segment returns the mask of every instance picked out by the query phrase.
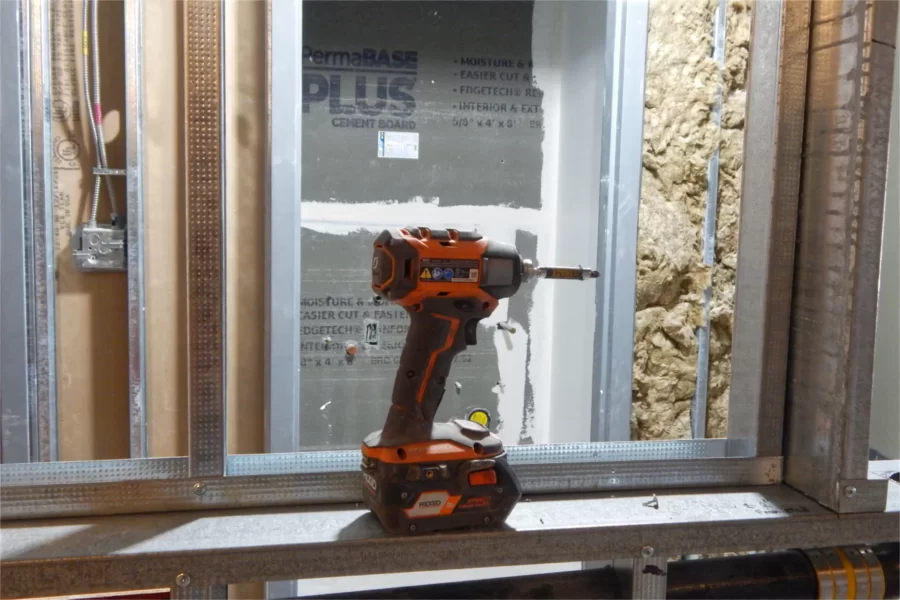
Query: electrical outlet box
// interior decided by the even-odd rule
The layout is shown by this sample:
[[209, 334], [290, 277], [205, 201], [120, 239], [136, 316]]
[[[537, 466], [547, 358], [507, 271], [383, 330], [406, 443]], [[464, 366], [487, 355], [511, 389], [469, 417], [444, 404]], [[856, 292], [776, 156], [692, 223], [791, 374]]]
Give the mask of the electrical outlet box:
[[110, 224], [102, 224], [92, 225], [84, 223], [75, 230], [72, 239], [72, 253], [75, 264], [79, 270], [88, 272], [99, 271], [126, 271], [126, 234], [125, 230]]

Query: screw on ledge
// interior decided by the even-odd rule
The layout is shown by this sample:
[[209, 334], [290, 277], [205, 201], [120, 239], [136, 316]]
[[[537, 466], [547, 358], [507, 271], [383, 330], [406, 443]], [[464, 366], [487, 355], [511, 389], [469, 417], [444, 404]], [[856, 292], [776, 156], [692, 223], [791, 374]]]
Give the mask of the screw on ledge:
[[198, 482], [193, 485], [193, 491], [195, 495], [200, 496], [204, 495], [207, 490], [206, 484], [202, 482]]
[[855, 486], [849, 485], [851, 486], [847, 486], [843, 489], [845, 497], [849, 498], [853, 498], [857, 493], [857, 489]]
[[191, 582], [191, 578], [188, 574], [184, 573], [179, 573], [175, 578], [175, 582], [178, 587], [184, 588], [189, 586]]
[[641, 548], [641, 556], [646, 559], [647, 558], [651, 558], [654, 554], [654, 549], [653, 547], [648, 545]]

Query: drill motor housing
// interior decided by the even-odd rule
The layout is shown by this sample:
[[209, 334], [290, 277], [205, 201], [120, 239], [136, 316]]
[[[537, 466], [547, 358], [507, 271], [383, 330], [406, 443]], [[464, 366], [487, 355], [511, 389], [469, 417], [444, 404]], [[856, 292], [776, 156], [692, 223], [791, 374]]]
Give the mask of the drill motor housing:
[[443, 396], [453, 358], [468, 346], [476, 343], [477, 322], [493, 313], [500, 299], [515, 295], [523, 279], [524, 261], [514, 246], [486, 239], [478, 233], [420, 227], [384, 230], [375, 240], [372, 265], [372, 291], [405, 308], [410, 316], [410, 326], [395, 379], [390, 410], [383, 429], [368, 436], [362, 444], [363, 491], [366, 503], [389, 532], [405, 534], [501, 524], [521, 497], [521, 486], [507, 461], [501, 440], [479, 423], [458, 419], [436, 424], [433, 419]]

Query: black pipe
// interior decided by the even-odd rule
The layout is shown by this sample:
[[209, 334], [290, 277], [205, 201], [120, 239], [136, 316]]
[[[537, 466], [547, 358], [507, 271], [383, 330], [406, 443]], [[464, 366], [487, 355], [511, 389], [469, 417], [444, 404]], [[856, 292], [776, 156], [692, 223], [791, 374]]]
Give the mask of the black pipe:
[[900, 597], [900, 543], [895, 543], [891, 544], [884, 544], [871, 548], [878, 559], [884, 572], [886, 588], [885, 594], [885, 598], [896, 598]]
[[668, 563], [667, 599], [781, 598], [786, 599], [816, 598], [818, 588], [815, 570], [802, 552], [797, 549], [770, 553], [704, 559], [676, 561]]
[[[804, 554], [799, 549], [748, 555], [672, 561], [667, 564], [667, 599], [815, 598], [819, 595], [815, 571]], [[624, 588], [611, 567], [598, 569], [526, 576], [326, 595], [320, 598], [347, 599], [353, 598], [386, 599], [526, 599], [581, 598], [610, 599], [624, 597]], [[886, 586], [885, 598], [900, 598], [900, 544], [892, 543], [873, 547], [874, 552], [884, 570]]]

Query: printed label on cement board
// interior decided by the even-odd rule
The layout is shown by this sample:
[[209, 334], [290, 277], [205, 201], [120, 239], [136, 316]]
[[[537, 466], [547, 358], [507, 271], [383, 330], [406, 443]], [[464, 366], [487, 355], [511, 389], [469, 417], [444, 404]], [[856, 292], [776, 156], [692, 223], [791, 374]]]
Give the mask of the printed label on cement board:
[[419, 134], [414, 132], [402, 132], [378, 131], [378, 158], [385, 158], [410, 159], [417, 160], [419, 156]]

